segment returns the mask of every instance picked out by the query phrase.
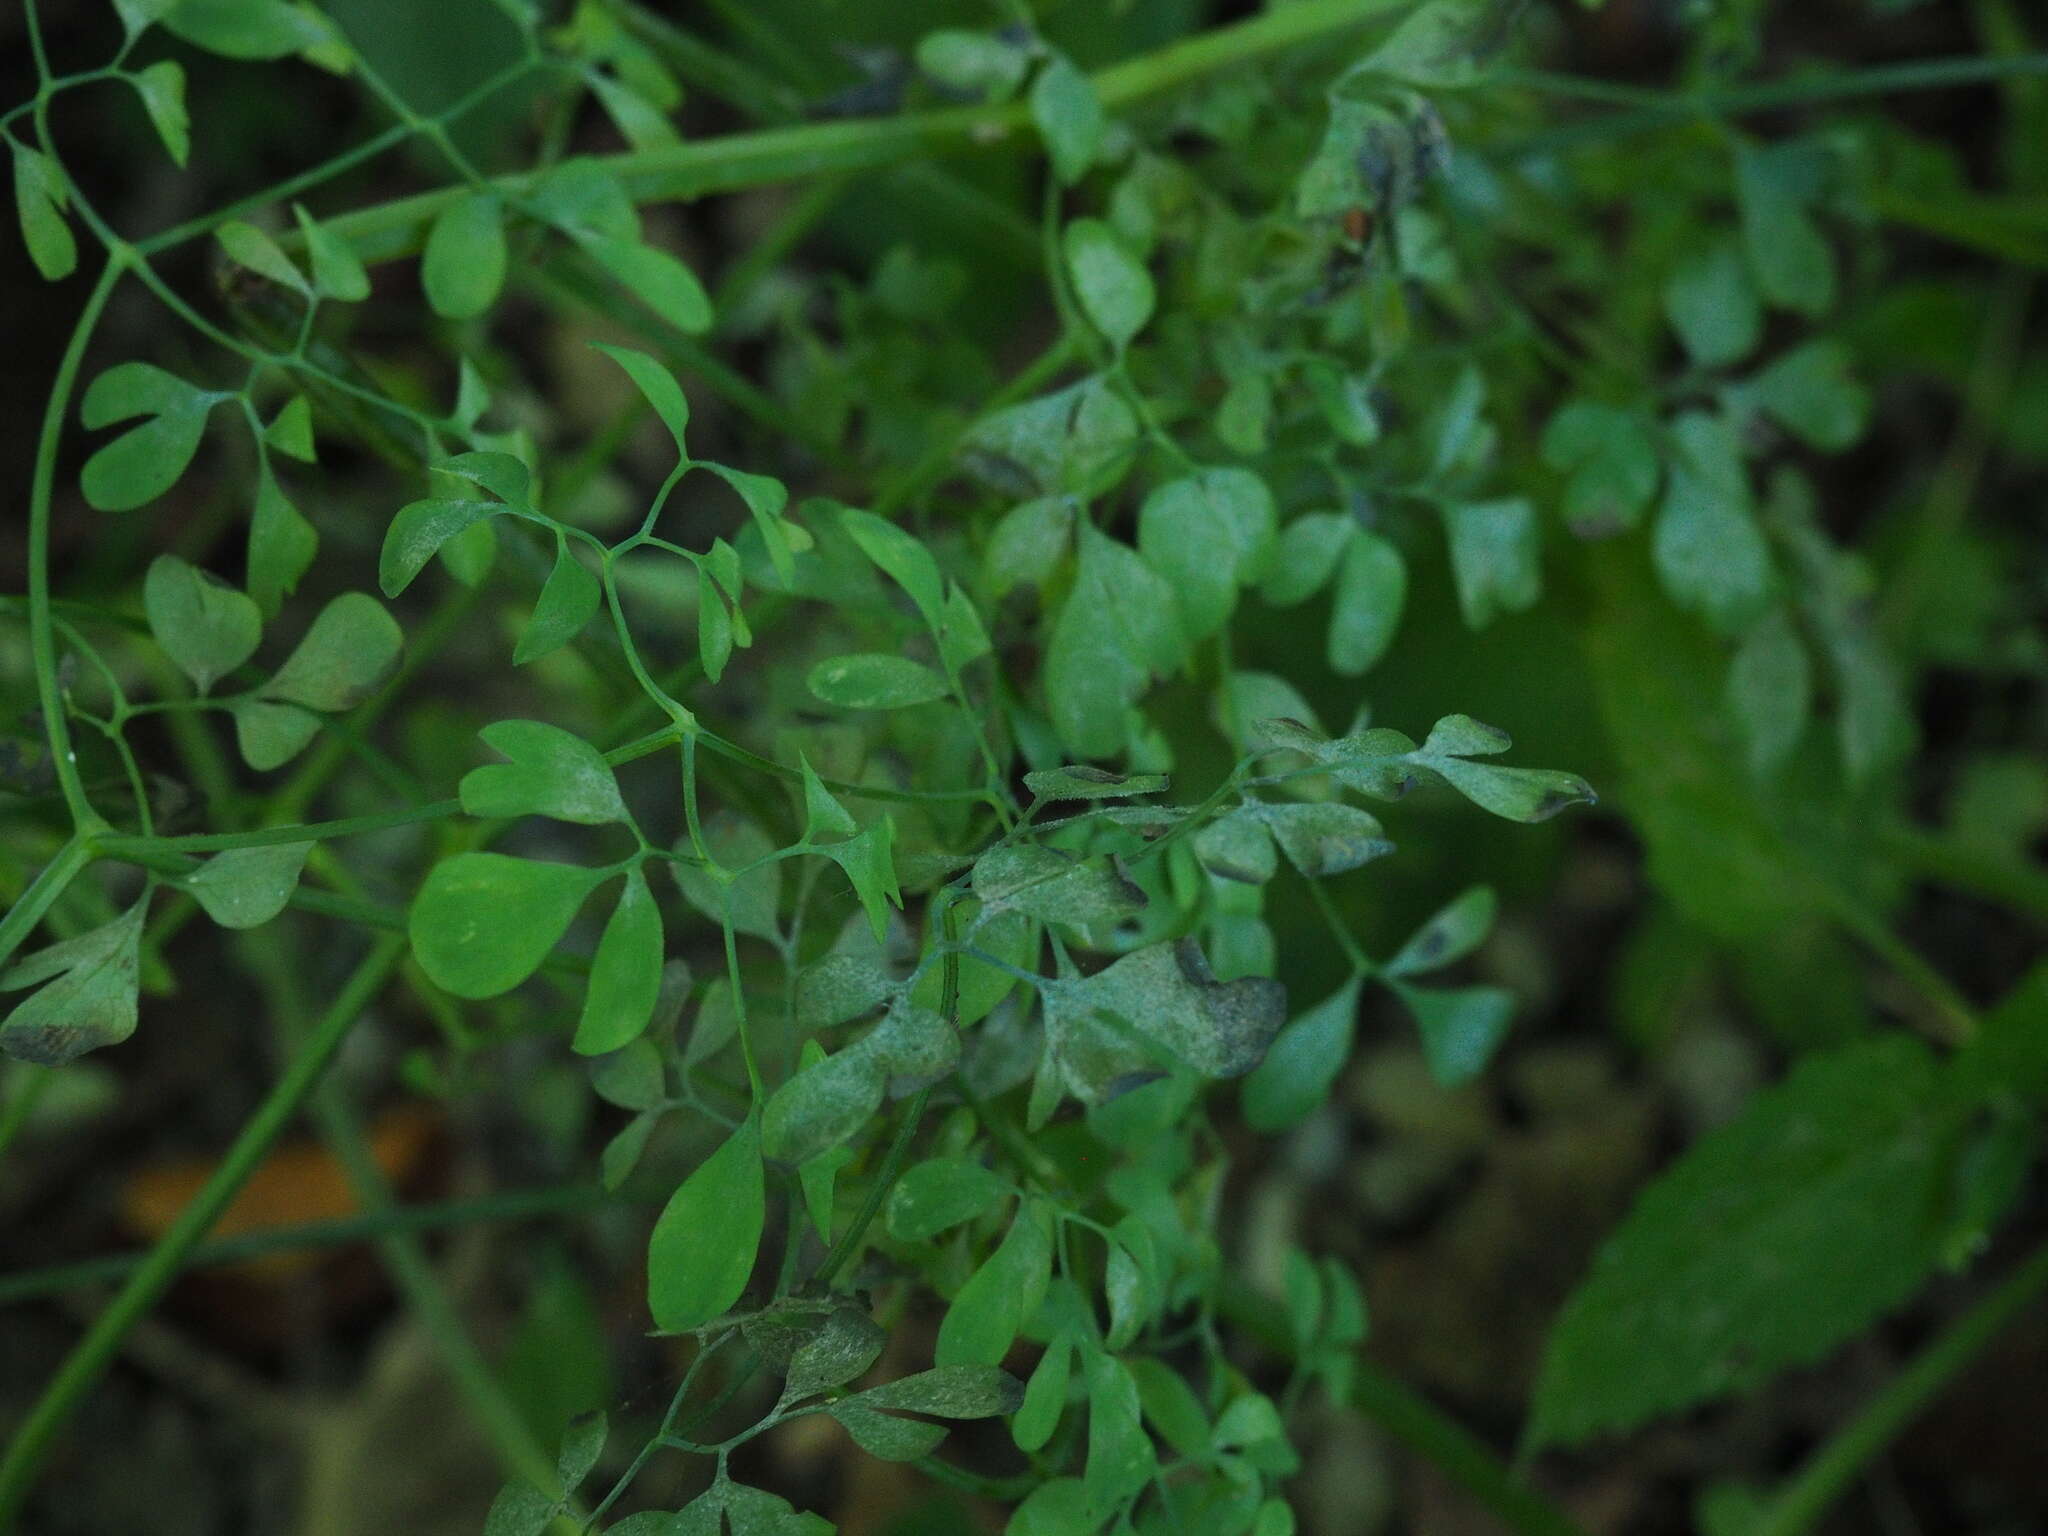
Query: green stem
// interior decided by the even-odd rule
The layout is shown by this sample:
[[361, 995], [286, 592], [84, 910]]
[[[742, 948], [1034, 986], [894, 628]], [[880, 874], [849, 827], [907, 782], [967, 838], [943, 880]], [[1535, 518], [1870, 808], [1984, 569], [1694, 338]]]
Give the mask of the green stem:
[[1853, 1480], [2012, 1319], [2048, 1289], [2048, 1247], [2042, 1247], [2026, 1260], [2005, 1282], [1942, 1332], [1847, 1424], [1835, 1433], [1783, 1490], [1756, 1536], [1798, 1536], [1813, 1526]]
[[813, 1287], [825, 1290], [853, 1257], [868, 1228], [900, 1176], [931, 1091], [927, 1088], [918, 1092], [910, 1103], [855, 1219], [842, 1234], [812, 1277]]
[[[914, 157], [951, 154], [1018, 140], [1031, 128], [1028, 104], [1020, 102], [872, 118], [805, 123], [593, 158], [594, 165], [617, 179], [636, 203], [684, 199], [835, 172], [886, 167]], [[1224, 69], [1242, 66], [1272, 52], [1318, 40], [1397, 9], [1403, 0], [1300, 0], [1243, 22], [1207, 32], [1102, 71], [1091, 78], [1099, 100], [1112, 111]], [[373, 263], [417, 252], [434, 217], [467, 189], [451, 186], [368, 207], [327, 221], [328, 230], [353, 244], [361, 258]], [[534, 177], [523, 174], [498, 179], [500, 190], [517, 197], [529, 191]]]
[[1584, 143], [1598, 143], [1692, 119], [1733, 117], [1804, 106], [1825, 101], [1973, 85], [2048, 72], [2048, 53], [1989, 57], [1975, 55], [1923, 60], [1802, 79], [1775, 81], [1703, 92], [1635, 93], [1612, 84], [1538, 72], [1498, 71], [1489, 73], [1478, 85], [1488, 88], [1515, 86], [1617, 102], [1628, 92], [1639, 104], [1627, 110], [1600, 115], [1503, 146], [1518, 154], [1551, 152]]
[[281, 1132], [308, 1097], [356, 1021], [386, 981], [405, 950], [402, 940], [381, 937], [374, 943], [274, 1087], [247, 1122], [209, 1179], [73, 1350], [15, 1434], [0, 1462], [0, 1534], [13, 1530], [46, 1453], [84, 1397], [112, 1361], [128, 1331], [157, 1303], [198, 1243], [258, 1167]]
[[37, 874], [23, 893], [0, 919], [0, 966], [4, 964], [29, 936], [44, 915], [77, 875], [97, 856], [98, 850], [86, 837], [75, 834]]
[[1920, 876], [2024, 912], [2038, 923], [2048, 924], [2048, 876], [2016, 859], [2000, 858], [1951, 836], [1936, 835], [1901, 825], [1880, 835], [1884, 846]]
[[[391, 1206], [385, 1210], [338, 1219], [273, 1227], [198, 1244], [184, 1258], [184, 1269], [230, 1265], [278, 1253], [340, 1246], [377, 1239], [394, 1232], [413, 1233], [490, 1222], [515, 1221], [571, 1212], [602, 1203], [606, 1197], [597, 1186], [569, 1184], [506, 1192], [463, 1200]], [[0, 1277], [0, 1306], [125, 1279], [149, 1259], [147, 1250], [107, 1255]]]
[[[1577, 1523], [1542, 1494], [1518, 1479], [1490, 1448], [1415, 1392], [1361, 1357], [1356, 1364], [1351, 1404], [1432, 1463], [1505, 1524], [1523, 1536], [1586, 1536]], [[1233, 1325], [1276, 1353], [1289, 1354], [1289, 1332], [1283, 1307], [1240, 1282], [1226, 1281], [1217, 1308]]]
[[122, 261], [110, 255], [76, 322], [50, 389], [33, 468], [29, 510], [27, 591], [31, 650], [39, 703], [57, 781], [75, 825], [82, 833], [98, 830], [105, 824], [90, 804], [77, 769], [57, 666], [49, 576], [50, 524], [58, 450], [83, 357], [95, 327], [124, 269]]
[[365, 1213], [385, 1223], [376, 1243], [386, 1268], [453, 1379], [473, 1418], [482, 1426], [506, 1474], [530, 1481], [551, 1499], [563, 1492], [552, 1457], [540, 1446], [475, 1343], [414, 1233], [390, 1221], [397, 1208], [389, 1183], [378, 1166], [353, 1111], [330, 1082], [316, 1092], [310, 1110], [329, 1149], [341, 1163], [348, 1181]]

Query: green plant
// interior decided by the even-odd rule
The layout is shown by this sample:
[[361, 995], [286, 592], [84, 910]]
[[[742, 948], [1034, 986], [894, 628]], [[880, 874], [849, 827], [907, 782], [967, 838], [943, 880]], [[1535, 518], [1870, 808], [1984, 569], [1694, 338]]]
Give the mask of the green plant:
[[[2035, 1150], [2045, 1001], [2038, 973], [1986, 1020], [1894, 932], [1886, 910], [1916, 870], [2043, 915], [2040, 880], [2006, 847], [1912, 829], [1910, 670], [1942, 661], [2040, 674], [1994, 570], [1963, 617], [1944, 551], [1971, 496], [1967, 480], [1898, 531], [1881, 583], [1826, 531], [1806, 466], [1863, 434], [1873, 397], [1832, 317], [1887, 217], [2040, 263], [2039, 219], [1958, 227], [1938, 172], [1899, 192], [1912, 146], [1878, 120], [1762, 141], [1735, 126], [1748, 111], [2043, 70], [2022, 51], [1744, 87], [1746, 20], [1703, 31], [1689, 90], [1635, 92], [1511, 67], [1507, 17], [1471, 0], [1300, 0], [1089, 73], [1021, 6], [1004, 30], [926, 30], [898, 112], [794, 123], [786, 89], [630, 4], [496, 5], [489, 67], [432, 113], [410, 106], [387, 45], [283, 0], [116, 0], [124, 37], [111, 65], [60, 74], [28, 9], [40, 89], [6, 117], [24, 240], [44, 278], [98, 268], [51, 390], [30, 484], [25, 629], [49, 793], [23, 796], [9, 854], [34, 868], [0, 925], [0, 987], [29, 991], [0, 1028], [29, 1098], [63, 1065], [145, 1028], [139, 996], [171, 984], [195, 912], [225, 930], [294, 1057], [205, 1191], [93, 1327], [0, 1461], [0, 1525], [17, 1512], [50, 1440], [296, 1110], [310, 1104], [373, 1216], [392, 1209], [343, 1097], [316, 1084], [365, 1007], [387, 994], [431, 1030], [404, 1063], [413, 1089], [452, 1098], [493, 1084], [493, 1043], [538, 1036], [626, 1118], [601, 1151], [603, 1190], [662, 1202], [647, 1242], [646, 1314], [679, 1368], [666, 1412], [623, 1435], [578, 1418], [553, 1457], [512, 1407], [405, 1229], [374, 1227], [511, 1475], [486, 1531], [787, 1532], [828, 1527], [733, 1474], [734, 1454], [794, 1417], [828, 1414], [865, 1450], [1008, 1505], [1012, 1532], [1291, 1532], [1289, 1415], [1312, 1387], [1374, 1413], [1521, 1530], [1574, 1527], [1454, 1425], [1360, 1359], [1366, 1300], [1345, 1264], [1290, 1250], [1281, 1313], [1235, 1278], [1218, 1226], [1232, 1160], [1219, 1105], [1270, 1135], [1315, 1115], [1345, 1068], [1368, 985], [1400, 1002], [1440, 1083], [1479, 1077], [1510, 1030], [1515, 994], [1453, 972], [1494, 926], [1494, 889], [1459, 878], [1361, 923], [1391, 833], [1546, 820], [1595, 797], [1579, 775], [1507, 759], [1517, 687], [1568, 666], [1609, 744], [1557, 755], [1617, 791], [1659, 889], [1648, 967], [1728, 966], [1804, 1061], [1651, 1186], [1556, 1325], [1527, 1433], [1528, 1450], [1628, 1428], [1821, 1354], [1974, 1253], [2015, 1201]], [[166, 32], [193, 49], [346, 76], [391, 122], [333, 159], [145, 239], [120, 234], [81, 188], [51, 120], [70, 94], [132, 89], [174, 162], [191, 148], [179, 59], [132, 64]], [[775, 270], [854, 177], [889, 166], [910, 198], [962, 207], [984, 250], [972, 280], [1025, 292], [964, 313], [965, 260], [896, 244], [858, 281]], [[200, 457], [236, 491], [73, 603], [51, 588], [61, 460], [74, 424], [95, 435], [76, 485], [107, 520], [146, 518]], [[807, 191], [710, 288], [642, 221], [642, 205], [787, 182]], [[1457, 625], [1551, 615], [1540, 644], [1499, 673], [1482, 635], [1400, 680], [1383, 664], [1444, 581]], [[99, 359], [98, 330], [123, 289], [144, 294], [197, 350]], [[601, 357], [539, 367], [494, 322], [510, 304], [581, 317]], [[416, 255], [429, 357], [393, 363], [353, 317], [389, 305]], [[700, 1458], [709, 1479], [680, 1511], [617, 1512], [661, 1454]], [[1946, 1048], [1868, 1027], [1855, 944], [1915, 989], [1897, 1012]], [[411, 149], [443, 186], [351, 209], [343, 179]], [[378, 534], [323, 503], [335, 460], [377, 462]], [[670, 121], [687, 83], [769, 125], [685, 141]], [[893, 1334], [942, 1305], [930, 1364], [863, 1387]], [[1841, 1452], [1761, 1520], [1800, 1530], [1861, 1460]], [[512, 96], [540, 126], [486, 153], [465, 125]], [[999, 1416], [1011, 1444], [947, 1460], [945, 1424]], [[222, 291], [200, 300], [164, 274], [206, 244]], [[1545, 103], [1578, 91], [1628, 110], [1546, 128]], [[545, 408], [544, 373], [605, 403], [595, 420]], [[938, 158], [999, 142], [1007, 161], [991, 185]], [[626, 148], [571, 155], [587, 99]], [[1292, 1362], [1261, 1389], [1234, 1346], [1249, 1335]], [[2001, 1316], [2048, 1279], [2038, 1259], [1983, 1305]], [[1654, 193], [1625, 135], [1667, 131]], [[335, 925], [365, 934], [352, 970], [330, 977]], [[1592, 216], [1639, 197], [1627, 235], [1603, 243]]]

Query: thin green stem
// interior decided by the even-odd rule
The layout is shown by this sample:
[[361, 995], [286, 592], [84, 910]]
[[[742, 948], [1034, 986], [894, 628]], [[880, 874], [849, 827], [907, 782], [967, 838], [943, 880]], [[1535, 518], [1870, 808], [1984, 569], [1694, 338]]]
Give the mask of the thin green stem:
[[1635, 105], [1502, 146], [1516, 154], [1542, 154], [1586, 144], [1600, 143], [1689, 120], [1729, 118], [1855, 98], [1967, 86], [2032, 75], [2048, 74], [2048, 54], [2037, 53], [1988, 57], [1975, 55], [1933, 59], [1706, 91], [1635, 94], [1630, 88], [1543, 72], [1493, 71], [1476, 88], [1522, 85], [1532, 89], [1618, 102], [1625, 91], [1635, 96]]
[[130, 1329], [152, 1308], [184, 1265], [187, 1257], [261, 1163], [278, 1136], [308, 1098], [355, 1023], [394, 970], [405, 949], [401, 939], [378, 938], [201, 1189], [69, 1355], [0, 1457], [0, 1533], [13, 1531], [45, 1455], [87, 1393], [110, 1364]]
[[[442, 1202], [401, 1205], [350, 1217], [267, 1228], [198, 1244], [184, 1257], [184, 1270], [231, 1265], [274, 1254], [343, 1246], [377, 1239], [393, 1232], [414, 1233], [577, 1212], [601, 1204], [608, 1198], [600, 1187], [582, 1184], [563, 1184]], [[149, 1250], [112, 1254], [0, 1277], [0, 1306], [123, 1280], [147, 1262]]]
[[1779, 1495], [1756, 1536], [1799, 1536], [1810, 1529], [1862, 1471], [2019, 1313], [2048, 1291], [2048, 1246], [2029, 1257], [2007, 1280], [1936, 1337], [1897, 1376], [1823, 1445]]
[[105, 825], [87, 798], [77, 767], [66, 714], [67, 705], [57, 675], [57, 660], [51, 609], [49, 558], [50, 527], [57, 455], [81, 364], [90, 338], [124, 268], [120, 260], [110, 255], [76, 322], [49, 393], [32, 473], [29, 512], [27, 589], [31, 650], [39, 703], [58, 785], [78, 831], [97, 831]]
[[901, 1173], [931, 1092], [928, 1086], [913, 1097], [854, 1219], [840, 1236], [812, 1276], [812, 1287], [825, 1290], [856, 1254], [862, 1240]]

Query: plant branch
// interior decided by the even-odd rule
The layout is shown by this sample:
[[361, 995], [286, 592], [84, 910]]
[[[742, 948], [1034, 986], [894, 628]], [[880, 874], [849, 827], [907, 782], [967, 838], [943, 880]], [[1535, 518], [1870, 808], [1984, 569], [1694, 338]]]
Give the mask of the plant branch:
[[[1018, 102], [897, 115], [805, 123], [592, 158], [597, 167], [617, 178], [636, 203], [686, 199], [835, 172], [881, 168], [915, 157], [955, 154], [1016, 141], [1030, 129], [1029, 106]], [[1397, 9], [1403, 0], [1300, 0], [1243, 22], [1210, 31], [1099, 72], [1091, 80], [1104, 108], [1115, 110], [1226, 68], [1240, 67], [1275, 51], [1316, 41]], [[357, 210], [325, 221], [328, 231], [351, 242], [366, 262], [387, 261], [419, 250], [432, 219], [468, 189], [454, 185]], [[522, 174], [497, 179], [496, 185], [514, 197], [530, 190], [534, 177]]]
[[357, 1020], [391, 974], [405, 950], [402, 940], [386, 937], [377, 939], [267, 1096], [251, 1116], [203, 1188], [197, 1194], [68, 1357], [19, 1428], [0, 1460], [0, 1534], [13, 1530], [45, 1455], [84, 1397], [111, 1362], [126, 1334], [160, 1299], [199, 1242], [265, 1158], [274, 1141], [305, 1102]]

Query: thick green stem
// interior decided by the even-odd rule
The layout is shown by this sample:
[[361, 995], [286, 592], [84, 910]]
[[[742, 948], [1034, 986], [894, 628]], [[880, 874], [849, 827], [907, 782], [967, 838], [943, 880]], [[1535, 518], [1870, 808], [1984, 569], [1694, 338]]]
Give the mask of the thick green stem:
[[1783, 1490], [1756, 1536], [1798, 1536], [1812, 1527], [1855, 1478], [2012, 1319], [2048, 1289], [2048, 1246], [2037, 1250], [2011, 1277], [1934, 1339], [1890, 1384], [1829, 1440]]
[[[1586, 1536], [1579, 1525], [1541, 1493], [1522, 1482], [1490, 1448], [1413, 1391], [1362, 1358], [1357, 1361], [1351, 1404], [1436, 1466], [1490, 1512], [1521, 1536]], [[1289, 1334], [1283, 1307], [1239, 1282], [1226, 1282], [1217, 1309], [1236, 1327], [1277, 1353], [1289, 1353]]]
[[387, 980], [405, 950], [402, 940], [380, 937], [356, 969], [261, 1105], [255, 1111], [206, 1183], [68, 1357], [16, 1433], [0, 1463], [0, 1533], [12, 1532], [45, 1455], [84, 1397], [111, 1362], [131, 1328], [155, 1305], [199, 1242], [259, 1166], [280, 1133], [304, 1103], [360, 1015]]
[[[617, 178], [636, 203], [683, 199], [830, 173], [890, 166], [911, 158], [959, 153], [1012, 141], [1030, 130], [1029, 109], [1022, 102], [899, 115], [807, 123], [594, 158], [595, 165]], [[1239, 67], [1275, 51], [1316, 40], [1397, 9], [1404, 0], [1298, 0], [1245, 22], [1207, 32], [1103, 71], [1092, 78], [1096, 94], [1111, 111], [1229, 67]], [[418, 251], [435, 216], [468, 189], [451, 186], [344, 214], [327, 222], [329, 231], [350, 241], [364, 261], [384, 261]], [[497, 184], [515, 197], [531, 189], [532, 175], [501, 177]]]
[[75, 834], [37, 874], [23, 893], [0, 919], [0, 967], [25, 942], [43, 916], [76, 876], [96, 857], [95, 845], [84, 836]]

